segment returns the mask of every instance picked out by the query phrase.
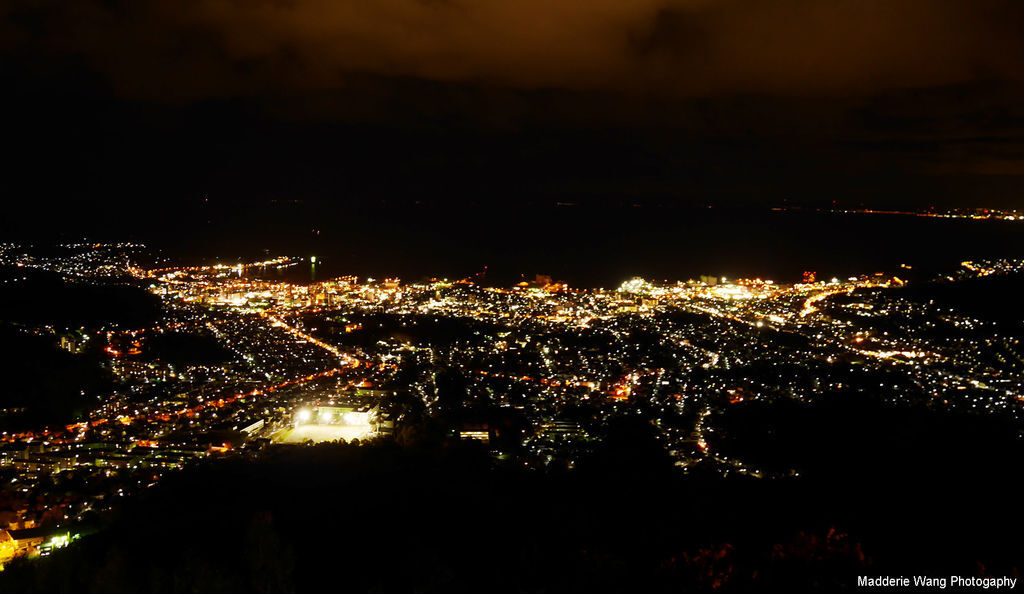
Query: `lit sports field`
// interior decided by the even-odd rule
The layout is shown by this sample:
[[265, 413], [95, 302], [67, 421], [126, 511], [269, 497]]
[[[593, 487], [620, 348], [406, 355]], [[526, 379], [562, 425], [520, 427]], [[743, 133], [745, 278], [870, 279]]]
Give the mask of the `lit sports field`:
[[347, 441], [354, 439], [362, 440], [373, 436], [373, 430], [369, 424], [362, 425], [304, 424], [289, 430], [282, 431], [274, 437], [275, 441], [282, 443], [300, 443], [310, 440], [315, 443], [343, 439]]

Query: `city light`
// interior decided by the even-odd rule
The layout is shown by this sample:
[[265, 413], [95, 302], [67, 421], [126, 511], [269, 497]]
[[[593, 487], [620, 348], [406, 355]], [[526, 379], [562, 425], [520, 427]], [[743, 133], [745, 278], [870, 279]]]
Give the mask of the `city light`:
[[[52, 513], [68, 522], [159, 483], [162, 476], [207, 458], [230, 459], [279, 444], [366, 443], [391, 439], [412, 418], [428, 418], [447, 438], [478, 443], [498, 459], [531, 469], [570, 468], [602, 446], [610, 422], [627, 415], [642, 419], [680, 474], [704, 467], [717, 475], [782, 480], [800, 476], [797, 468], [758, 465], [723, 448], [722, 418], [734, 409], [787, 402], [814, 404], [830, 394], [867, 390], [888, 405], [925, 404], [932, 408], [1014, 418], [1024, 398], [1024, 381], [1011, 369], [1023, 354], [1018, 338], [1001, 334], [981, 315], [914, 298], [902, 288], [915, 283], [883, 273], [835, 276], [825, 283], [806, 273], [789, 283], [763, 278], [728, 279], [711, 274], [683, 281], [654, 281], [633, 277], [612, 290], [576, 288], [544, 276], [507, 287], [481, 285], [472, 280], [415, 282], [347, 276], [314, 282], [291, 282], [245, 274], [261, 265], [290, 266], [298, 260], [284, 256], [259, 263], [151, 269], [125, 265], [117, 270], [143, 280], [160, 305], [161, 316], [146, 327], [26, 327], [26, 332], [49, 337], [70, 357], [89, 351], [100, 355], [115, 382], [108, 392], [88, 395], [95, 404], [81, 417], [63, 425], [0, 434], [15, 487], [42, 494], [50, 487], [41, 478], [72, 472], [114, 484], [102, 501], [82, 497]], [[937, 278], [942, 285], [1021, 274], [1023, 260], [968, 260]], [[180, 361], [155, 355], [168, 337], [216, 350], [211, 360]], [[70, 543], [59, 533], [35, 545], [48, 551]], [[84, 275], [83, 268], [60, 261], [48, 266]]]

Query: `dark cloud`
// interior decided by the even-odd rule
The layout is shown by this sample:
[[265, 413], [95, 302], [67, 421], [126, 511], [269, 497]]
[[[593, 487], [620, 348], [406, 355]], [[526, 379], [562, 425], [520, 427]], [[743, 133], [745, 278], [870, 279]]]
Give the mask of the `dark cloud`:
[[513, 197], [607, 194], [700, 201], [728, 196], [739, 200], [830, 199], [931, 202], [937, 196], [972, 204], [1021, 203], [1024, 155], [1024, 2], [1017, 0], [9, 0], [0, 4], [0, 107], [12, 115], [4, 139], [18, 151], [4, 182], [26, 195], [122, 196], [111, 209], [119, 212], [141, 192], [162, 193], [164, 201], [210, 192], [258, 198], [430, 195], [493, 195], [496, 187]]
[[720, 93], [831, 94], [946, 85], [984, 79], [1019, 80], [1024, 76], [1024, 6], [1011, 0], [564, 0], [218, 0], [9, 0], [0, 11], [6, 48], [84, 57], [125, 95], [172, 100], [345, 88], [354, 74], [491, 84], [523, 88], [611, 89], [622, 92], [703, 95]]

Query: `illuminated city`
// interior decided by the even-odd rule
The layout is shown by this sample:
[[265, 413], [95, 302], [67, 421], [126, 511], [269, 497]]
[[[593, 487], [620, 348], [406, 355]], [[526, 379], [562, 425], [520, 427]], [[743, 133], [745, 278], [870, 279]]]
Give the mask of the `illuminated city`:
[[[18, 426], [24, 408], [14, 406], [1, 411], [11, 427], [0, 433], [6, 516], [4, 559], [45, 554], [79, 539], [79, 528], [174, 473], [209, 459], [249, 458], [269, 449], [327, 442], [358, 444], [381, 439], [413, 444], [428, 425], [447, 439], [478, 441], [498, 464], [543, 471], [572, 470], [600, 447], [614, 418], [629, 417], [649, 422], [657, 441], [681, 476], [694, 472], [783, 480], [799, 478], [798, 468], [764, 467], [733, 452], [719, 425], [733, 407], [784, 401], [813, 403], [827, 394], [868, 392], [893, 407], [924, 406], [1020, 422], [1024, 404], [1024, 349], [1018, 335], [1001, 333], [999, 324], [919, 297], [912, 281], [881, 273], [819, 280], [813, 271], [792, 285], [765, 279], [730, 279], [708, 275], [684, 281], [658, 283], [632, 277], [613, 289], [577, 289], [544, 275], [507, 287], [486, 286], [469, 279], [414, 282], [348, 276], [313, 282], [274, 281], [267, 270], [312, 269], [316, 258], [283, 256], [260, 261], [191, 266], [146, 266], [160, 259], [140, 244], [63, 244], [57, 256], [39, 257], [31, 246], [7, 243], [0, 256], [10, 282], [31, 287], [47, 279], [87, 287], [116, 286], [155, 298], [151, 321], [145, 324], [69, 325], [14, 323], [10, 330], [51, 341], [70, 354], [96, 353], [114, 381], [105, 391], [83, 395], [94, 403], [66, 425]], [[951, 287], [1022, 274], [1024, 260], [966, 261], [924, 284]], [[61, 485], [88, 485], [53, 492], [55, 476]]]

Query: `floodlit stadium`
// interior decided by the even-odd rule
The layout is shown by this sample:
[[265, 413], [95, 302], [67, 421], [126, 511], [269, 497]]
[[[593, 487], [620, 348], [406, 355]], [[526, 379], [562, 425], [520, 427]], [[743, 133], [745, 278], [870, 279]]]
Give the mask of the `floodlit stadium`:
[[294, 426], [281, 432], [275, 436], [275, 442], [292, 444], [310, 442], [316, 443], [341, 440], [350, 441], [354, 439], [362, 440], [375, 436], [377, 432], [373, 423], [374, 411], [343, 406], [318, 406], [298, 409], [294, 416]]

